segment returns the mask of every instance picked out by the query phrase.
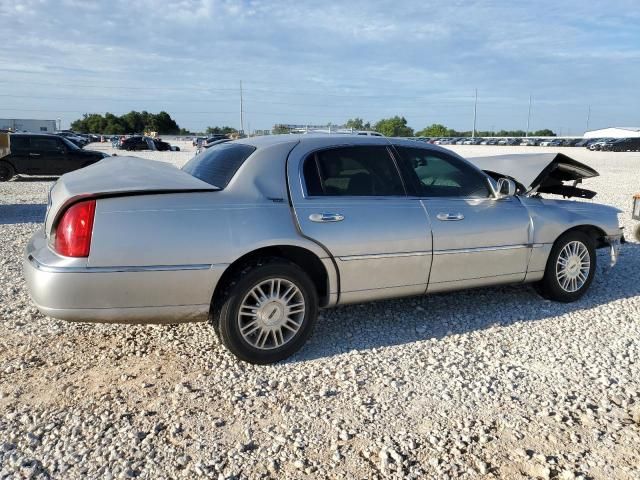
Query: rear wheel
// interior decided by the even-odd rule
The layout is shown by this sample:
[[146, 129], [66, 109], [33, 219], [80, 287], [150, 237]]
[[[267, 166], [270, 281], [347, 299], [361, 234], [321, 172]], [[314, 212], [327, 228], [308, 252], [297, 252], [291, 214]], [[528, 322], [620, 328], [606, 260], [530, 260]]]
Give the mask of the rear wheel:
[[318, 314], [318, 298], [314, 284], [304, 271], [295, 264], [283, 259], [273, 258], [260, 261], [243, 269], [229, 282], [223, 295], [220, 308], [214, 308], [216, 329], [223, 344], [237, 357], [250, 363], [261, 364], [273, 363], [288, 357], [294, 353], [304, 344], [311, 333]]
[[592, 239], [584, 233], [579, 231], [573, 231], [563, 235], [555, 242], [548, 259], [544, 277], [536, 286], [537, 291], [544, 297], [549, 299], [567, 303], [575, 301], [582, 297], [589, 287], [594, 277], [596, 265], [596, 259], [594, 243]]
[[15, 175], [15, 169], [9, 164], [5, 162], [0, 162], [0, 181], [8, 181], [12, 179]]

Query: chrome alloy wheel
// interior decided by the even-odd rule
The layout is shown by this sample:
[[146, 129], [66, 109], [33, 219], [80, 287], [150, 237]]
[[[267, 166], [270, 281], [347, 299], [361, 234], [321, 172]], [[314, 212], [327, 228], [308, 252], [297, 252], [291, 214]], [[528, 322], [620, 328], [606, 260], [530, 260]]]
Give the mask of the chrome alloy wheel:
[[573, 293], [581, 289], [587, 280], [590, 272], [591, 264], [589, 252], [586, 245], [579, 241], [571, 241], [565, 245], [559, 254], [556, 264], [556, 277], [561, 288], [568, 293]]
[[290, 341], [301, 328], [305, 313], [305, 304], [304, 297], [301, 291], [295, 284], [288, 280], [280, 278], [273, 278], [261, 282], [253, 287], [242, 301], [238, 315], [238, 326], [243, 339], [257, 349], [268, 350], [278, 348]]

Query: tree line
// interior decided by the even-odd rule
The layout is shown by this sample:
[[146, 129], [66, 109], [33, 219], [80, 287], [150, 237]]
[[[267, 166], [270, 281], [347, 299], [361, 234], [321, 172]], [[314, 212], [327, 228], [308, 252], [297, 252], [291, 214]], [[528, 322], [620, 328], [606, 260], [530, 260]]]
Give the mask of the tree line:
[[[82, 118], [71, 123], [71, 129], [81, 133], [110, 134], [120, 134], [142, 133], [146, 131], [153, 131], [160, 134], [183, 135], [206, 134], [237, 134], [237, 129], [227, 126], [208, 126], [204, 132], [195, 133], [180, 127], [165, 110], [155, 114], [145, 111], [139, 112], [133, 111], [119, 116], [110, 113], [100, 114], [84, 114]], [[347, 120], [344, 127], [359, 131], [366, 130], [372, 130], [390, 137], [468, 137], [472, 135], [472, 131], [459, 131], [440, 124], [433, 124], [417, 131], [407, 125], [406, 117], [397, 115], [389, 118], [385, 118], [373, 123], [358, 117]], [[483, 137], [523, 137], [527, 133], [522, 130], [501, 130], [499, 131], [476, 131], [476, 136]], [[532, 136], [557, 136], [552, 130], [547, 129], [528, 132]], [[272, 130], [273, 134], [284, 133], [289, 133], [289, 129], [283, 125], [275, 125]]]
[[176, 122], [167, 112], [163, 111], [156, 114], [150, 113], [146, 111], [139, 112], [135, 111], [118, 116], [111, 113], [99, 114], [84, 114], [82, 118], [71, 123], [71, 129], [81, 133], [108, 134], [118, 134], [141, 133], [147, 131], [153, 131], [162, 134], [179, 134], [181, 130]]
[[[471, 130], [465, 131], [459, 131], [445, 126], [441, 124], [433, 124], [422, 129], [423, 130], [416, 131], [407, 125], [407, 121], [404, 116], [396, 116], [380, 120], [373, 124], [357, 117], [349, 120], [345, 123], [345, 127], [355, 130], [372, 130], [381, 133], [386, 136], [393, 137], [469, 137], [473, 134]], [[498, 131], [476, 131], [475, 135], [481, 137], [523, 137], [528, 133], [522, 130], [500, 130]], [[549, 129], [540, 130], [529, 132], [529, 136], [556, 136], [556, 133]]]
[[[375, 131], [389, 137], [472, 137], [472, 131], [459, 131], [440, 124], [433, 124], [417, 131], [407, 125], [406, 117], [397, 115], [389, 118], [385, 118], [373, 123], [364, 120], [358, 117], [347, 120], [344, 125], [345, 128], [349, 128], [355, 131]], [[475, 135], [479, 137], [523, 137], [528, 133], [523, 130], [500, 130], [498, 131], [476, 131]], [[530, 136], [557, 136], [551, 129], [544, 129], [530, 132]], [[276, 134], [289, 133], [290, 131], [286, 125], [277, 124], [272, 128], [272, 133]]]

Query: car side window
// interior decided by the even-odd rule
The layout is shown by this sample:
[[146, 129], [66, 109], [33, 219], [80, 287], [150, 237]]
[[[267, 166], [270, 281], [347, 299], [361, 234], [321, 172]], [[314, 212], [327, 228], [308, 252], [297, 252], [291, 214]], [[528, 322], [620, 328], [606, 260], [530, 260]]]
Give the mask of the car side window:
[[414, 179], [419, 196], [434, 197], [485, 198], [491, 196], [486, 177], [464, 162], [454, 157], [438, 152], [425, 149], [397, 146], [396, 148], [405, 164], [406, 169], [415, 173]]
[[29, 138], [22, 136], [10, 135], [10, 147], [12, 151], [19, 150], [28, 150], [29, 146]]
[[31, 142], [31, 148], [35, 150], [44, 151], [51, 151], [49, 152], [59, 151], [62, 147], [62, 142], [58, 142], [58, 139], [54, 138], [38, 137], [32, 137]]
[[385, 146], [354, 146], [329, 149], [313, 153], [305, 159], [303, 170], [308, 196], [397, 196], [406, 194], [401, 178], [395, 163]]

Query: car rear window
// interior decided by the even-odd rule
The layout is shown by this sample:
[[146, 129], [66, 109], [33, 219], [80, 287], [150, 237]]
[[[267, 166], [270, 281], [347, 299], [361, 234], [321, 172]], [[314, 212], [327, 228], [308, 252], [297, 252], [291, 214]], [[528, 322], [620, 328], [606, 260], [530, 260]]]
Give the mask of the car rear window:
[[221, 189], [226, 187], [242, 164], [257, 148], [246, 144], [228, 143], [222, 143], [213, 146], [194, 157], [182, 167], [182, 170], [197, 178]]

